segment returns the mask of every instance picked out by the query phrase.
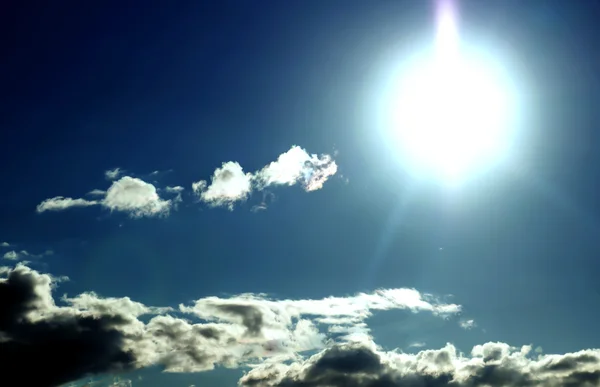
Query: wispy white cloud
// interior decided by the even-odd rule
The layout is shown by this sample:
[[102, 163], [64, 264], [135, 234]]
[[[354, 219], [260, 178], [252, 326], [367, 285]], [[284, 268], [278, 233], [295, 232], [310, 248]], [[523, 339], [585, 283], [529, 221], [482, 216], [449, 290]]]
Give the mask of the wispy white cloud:
[[10, 243], [6, 242], [2, 242], [1, 244], [0, 242], [0, 246], [3, 247], [10, 247], [11, 245]]
[[19, 254], [15, 251], [8, 251], [10, 252], [6, 252], [3, 256], [4, 259], [11, 260], [16, 260], [19, 258]]
[[86, 207], [96, 205], [100, 203], [97, 201], [92, 201], [80, 198], [75, 199], [68, 197], [57, 196], [53, 198], [47, 199], [41, 202], [36, 208], [37, 212], [40, 213], [47, 211], [60, 211], [75, 207]]
[[[245, 173], [239, 163], [232, 161], [223, 163], [222, 167], [215, 169], [210, 186], [205, 179], [192, 184], [193, 191], [205, 202], [212, 206], [226, 206], [231, 210], [236, 202], [246, 200], [253, 190], [262, 190], [271, 186], [291, 186], [300, 183], [308, 192], [320, 189], [327, 180], [337, 172], [337, 165], [330, 155], [318, 156], [314, 154], [310, 155], [303, 149], [297, 146], [292, 146], [288, 151], [282, 154], [274, 161], [254, 173]], [[264, 199], [262, 204], [253, 207], [254, 211], [265, 209], [266, 205]]]
[[97, 196], [104, 196], [106, 193], [106, 191], [98, 189], [95, 189], [89, 192], [88, 191], [88, 195]]
[[9, 260], [18, 260], [24, 257], [36, 258], [40, 258], [44, 256], [47, 256], [52, 255], [55, 253], [51, 250], [47, 250], [44, 252], [40, 254], [32, 254], [25, 250], [17, 251], [13, 250], [6, 252], [3, 256], [3, 258]]
[[476, 322], [472, 319], [468, 319], [466, 320], [464, 319], [460, 321], [459, 324], [461, 327], [461, 328], [469, 330], [474, 328], [477, 326]]
[[117, 168], [110, 170], [105, 171], [105, 175], [106, 179], [110, 180], [114, 180], [118, 178], [122, 173], [123, 172], [118, 166]]
[[184, 189], [184, 187], [178, 186], [167, 186], [165, 189], [166, 192], [173, 193], [179, 193], [183, 191]]

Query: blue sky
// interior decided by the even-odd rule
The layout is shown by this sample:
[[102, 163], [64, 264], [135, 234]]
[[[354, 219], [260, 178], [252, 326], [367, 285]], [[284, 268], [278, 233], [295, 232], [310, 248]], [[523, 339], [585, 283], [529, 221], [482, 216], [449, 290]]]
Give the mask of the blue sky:
[[[389, 75], [402, 60], [434, 37], [432, 2], [400, 1], [242, 1], [110, 2], [92, 6], [77, 2], [6, 6], [0, 24], [8, 43], [1, 63], [0, 178], [0, 353], [2, 373], [30, 385], [155, 386], [243, 385], [248, 386], [400, 385], [418, 381], [432, 385], [600, 385], [599, 286], [600, 254], [597, 156], [599, 79], [596, 58], [600, 42], [594, 26], [600, 11], [592, 2], [537, 1], [461, 1], [461, 32], [498, 54], [512, 74], [520, 102], [515, 139], [507, 159], [452, 187], [415, 175], [381, 126], [380, 105]], [[80, 333], [85, 326], [95, 334]]]

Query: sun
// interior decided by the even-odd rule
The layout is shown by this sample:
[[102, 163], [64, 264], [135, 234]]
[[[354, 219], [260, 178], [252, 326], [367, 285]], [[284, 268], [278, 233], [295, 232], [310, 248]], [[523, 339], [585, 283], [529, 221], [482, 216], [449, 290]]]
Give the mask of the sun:
[[433, 50], [407, 69], [402, 72], [389, 106], [387, 128], [405, 163], [420, 175], [432, 175], [446, 182], [456, 182], [465, 178], [473, 171], [499, 158], [506, 150], [509, 137], [509, 124], [511, 113], [511, 93], [506, 81], [487, 57], [470, 52], [461, 46], [455, 16], [449, 1], [441, 4], [438, 11], [437, 34]]

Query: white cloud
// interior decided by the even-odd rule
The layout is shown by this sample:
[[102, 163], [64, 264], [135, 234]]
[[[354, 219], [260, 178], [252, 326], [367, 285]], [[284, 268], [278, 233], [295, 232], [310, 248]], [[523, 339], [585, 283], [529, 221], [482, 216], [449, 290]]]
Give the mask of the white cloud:
[[171, 201], [162, 199], [158, 196], [156, 188], [152, 184], [144, 182], [141, 179], [125, 176], [114, 182], [108, 190], [102, 204], [113, 212], [115, 210], [129, 213], [133, 217], [154, 216], [168, 214], [171, 206]]
[[461, 320], [459, 323], [460, 326], [464, 329], [470, 330], [477, 326], [475, 321], [472, 319], [468, 319], [470, 320]]
[[114, 180], [118, 178], [121, 175], [122, 171], [118, 166], [116, 169], [110, 170], [105, 171], [105, 175], [106, 179], [110, 180]]
[[2, 242], [0, 245], [2, 247], [9, 247], [12, 245], [7, 242]]
[[88, 191], [88, 195], [97, 196], [104, 196], [106, 193], [106, 191], [98, 189], [95, 189], [89, 192]]
[[44, 256], [52, 255], [55, 253], [51, 250], [47, 250], [44, 252], [40, 254], [32, 254], [25, 250], [22, 250], [18, 252], [13, 250], [13, 251], [6, 252], [3, 257], [4, 259], [11, 260], [17, 260], [23, 257], [25, 257], [40, 258]]
[[[262, 190], [270, 186], [281, 185], [291, 186], [300, 183], [306, 191], [312, 191], [320, 189], [329, 178], [337, 172], [337, 165], [330, 155], [317, 156], [308, 154], [305, 150], [297, 146], [292, 146], [288, 151], [280, 155], [276, 161], [272, 162], [255, 173], [245, 173], [239, 163], [232, 161], [223, 163], [222, 167], [215, 169], [210, 186], [206, 180], [201, 180], [192, 184], [192, 189], [203, 201], [212, 206], [225, 206], [232, 210], [236, 202], [246, 200], [253, 189]], [[253, 206], [253, 211], [266, 210], [266, 204], [263, 197], [263, 203]]]
[[173, 193], [179, 193], [183, 191], [184, 189], [184, 187], [178, 186], [168, 186], [165, 188], [166, 192]]
[[9, 251], [4, 254], [3, 258], [9, 260], [16, 260], [19, 258], [19, 254], [15, 251]]
[[61, 211], [69, 208], [78, 207], [86, 207], [96, 205], [100, 203], [96, 201], [91, 201], [84, 199], [79, 198], [75, 199], [67, 197], [58, 196], [53, 198], [47, 199], [43, 201], [38, 205], [36, 209], [39, 214], [46, 211]]
[[316, 155], [310, 155], [303, 149], [297, 146], [292, 146], [290, 150], [280, 155], [276, 161], [272, 162], [259, 171], [255, 173], [254, 178], [259, 189], [273, 185], [286, 185], [291, 186], [301, 181], [307, 191], [312, 191], [321, 188], [326, 180], [337, 172], [337, 165], [328, 154], [320, 157]]
[[222, 164], [222, 168], [217, 168], [212, 176], [210, 185], [205, 181], [194, 182], [192, 186], [194, 192], [199, 196], [201, 200], [211, 206], [225, 206], [232, 210], [235, 202], [246, 200], [252, 189], [251, 184], [252, 178], [252, 174], [244, 172], [239, 163], [235, 162], [227, 162]]
[[94, 190], [89, 193], [98, 196], [105, 196], [100, 200], [73, 199], [71, 198], [57, 197], [45, 200], [37, 206], [37, 213], [54, 210], [55, 211], [65, 210], [72, 207], [80, 207], [96, 205], [100, 205], [112, 211], [121, 211], [129, 213], [132, 217], [155, 216], [164, 215], [168, 214], [172, 205], [172, 200], [164, 200], [159, 197], [155, 186], [140, 179], [127, 176], [124, 176], [118, 180], [115, 180], [106, 192], [99, 190]]

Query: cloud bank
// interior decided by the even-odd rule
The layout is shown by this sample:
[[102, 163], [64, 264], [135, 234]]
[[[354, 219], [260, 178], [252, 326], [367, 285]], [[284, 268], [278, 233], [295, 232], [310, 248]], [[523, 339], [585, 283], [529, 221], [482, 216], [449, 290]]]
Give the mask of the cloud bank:
[[587, 350], [561, 355], [545, 355], [531, 356], [531, 346], [512, 347], [507, 344], [491, 342], [475, 346], [469, 355], [461, 354], [451, 343], [438, 350], [424, 350], [414, 354], [381, 351], [370, 339], [363, 342], [336, 344], [307, 359], [288, 364], [276, 363], [257, 365], [238, 382], [242, 386], [267, 387], [348, 387], [454, 386], [459, 387], [542, 386], [550, 387], [583, 386], [598, 386], [600, 382], [600, 350]]
[[[103, 298], [92, 292], [70, 297], [66, 295], [56, 302], [52, 294], [60, 279], [34, 270], [23, 264], [0, 268], [0, 358], [5, 378], [18, 377], [22, 385], [56, 386], [96, 374], [117, 373], [159, 364], [166, 372], [198, 372], [211, 370], [218, 365], [231, 368], [250, 367], [260, 372], [261, 368], [252, 364], [280, 364], [305, 361], [303, 355], [306, 351], [327, 350], [334, 342], [328, 328], [341, 327], [335, 331], [348, 333], [335, 336], [335, 340], [346, 343], [359, 342], [370, 337], [364, 320], [378, 310], [399, 309], [428, 312], [443, 317], [461, 310], [459, 305], [441, 303], [412, 289], [391, 289], [345, 297], [333, 297], [317, 300], [273, 300], [264, 295], [244, 294], [228, 298], [210, 297], [200, 299], [189, 306], [181, 305], [176, 309], [165, 307], [150, 307], [127, 298]], [[62, 356], [55, 355], [59, 349]], [[33, 366], [37, 372], [30, 372]]]
[[234, 203], [246, 200], [253, 190], [262, 190], [271, 186], [291, 186], [300, 183], [307, 192], [320, 189], [327, 180], [337, 172], [337, 165], [330, 155], [317, 156], [309, 154], [303, 149], [298, 146], [292, 146], [290, 150], [280, 155], [277, 159], [261, 169], [253, 173], [245, 172], [239, 163], [232, 161], [223, 163], [221, 167], [216, 169], [209, 184], [206, 180], [201, 180], [192, 184], [193, 192], [203, 201], [211, 206], [221, 206], [233, 209]]
[[496, 341], [476, 346], [466, 355], [450, 343], [442, 348], [422, 350], [416, 353], [384, 350], [374, 342], [366, 323], [368, 317], [380, 310], [400, 309], [431, 313], [440, 317], [454, 315], [460, 311], [460, 305], [442, 303], [413, 289], [387, 289], [345, 297], [332, 297], [314, 300], [278, 300], [255, 294], [243, 294], [228, 298], [210, 297], [200, 299], [189, 306], [181, 305], [177, 308], [147, 306], [127, 298], [104, 298], [92, 292], [70, 297], [65, 295], [56, 303], [52, 293], [60, 279], [19, 264], [14, 267], [0, 267], [0, 363], [8, 380], [19, 380], [22, 385], [56, 386], [97, 374], [118, 373], [157, 364], [166, 372], [206, 372], [217, 366], [249, 369], [239, 381], [241, 387], [389, 387], [412, 386], [496, 387], [505, 386], [596, 386], [600, 384], [600, 349], [589, 349], [567, 354], [544, 354], [528, 345], [516, 347]]

